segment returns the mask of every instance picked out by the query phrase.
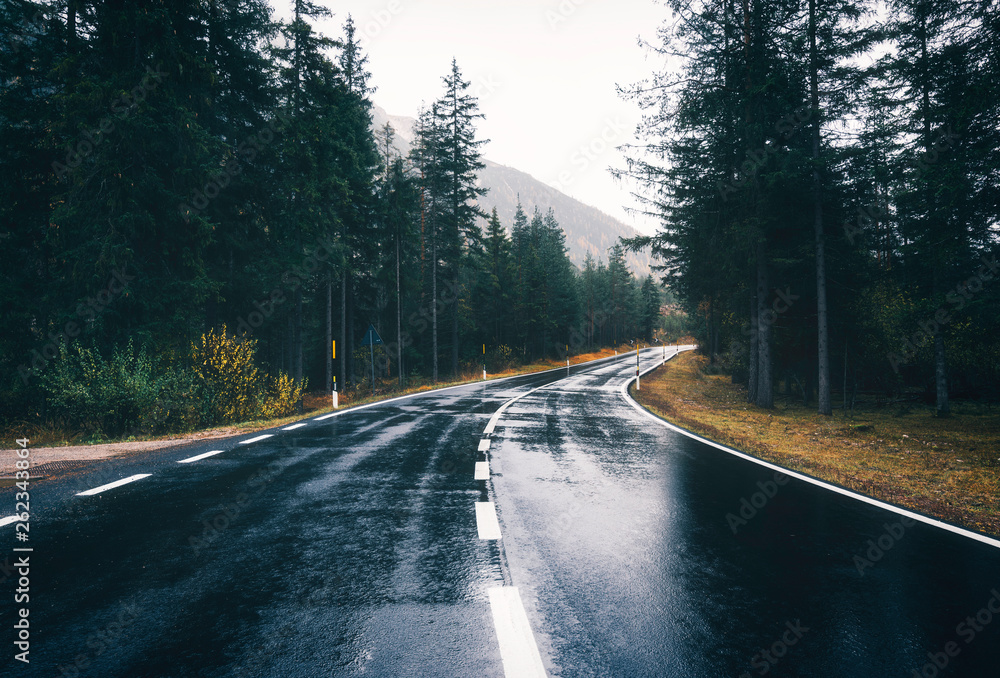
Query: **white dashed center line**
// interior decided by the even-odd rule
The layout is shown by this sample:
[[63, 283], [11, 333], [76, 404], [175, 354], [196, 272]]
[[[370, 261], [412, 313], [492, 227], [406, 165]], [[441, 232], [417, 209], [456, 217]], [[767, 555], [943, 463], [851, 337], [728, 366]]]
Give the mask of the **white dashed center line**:
[[138, 474], [104, 485], [92, 489], [77, 493], [77, 496], [92, 496], [111, 489], [148, 477], [153, 474]]
[[483, 462], [476, 462], [475, 465], [474, 480], [489, 480], [490, 476], [489, 463], [485, 461]]
[[202, 454], [178, 461], [178, 463], [190, 463], [198, 461], [224, 452], [224, 450], [214, 450]]
[[264, 440], [273, 436], [273, 434], [263, 434], [265, 435], [258, 436], [254, 438], [242, 441], [238, 444], [246, 445], [244, 444], [249, 444], [263, 440]]
[[290, 431], [295, 430], [299, 428], [304, 427], [308, 425], [307, 423], [299, 423], [286, 427], [280, 430], [286, 431]]
[[517, 587], [495, 587], [488, 590], [490, 604], [506, 678], [545, 678], [546, 674], [524, 607]]
[[485, 452], [489, 450], [491, 445], [491, 441], [488, 437], [480, 440], [478, 448], [478, 451]]
[[16, 522], [20, 521], [20, 516], [8, 516], [0, 519], [0, 527]]
[[475, 506], [477, 527], [479, 539], [484, 540], [497, 540], [502, 539], [494, 502], [476, 502]]

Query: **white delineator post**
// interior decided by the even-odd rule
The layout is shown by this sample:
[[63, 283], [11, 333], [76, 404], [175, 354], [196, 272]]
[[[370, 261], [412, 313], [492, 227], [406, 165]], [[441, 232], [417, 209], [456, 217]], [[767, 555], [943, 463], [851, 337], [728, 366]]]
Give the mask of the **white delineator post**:
[[640, 381], [639, 351], [639, 343], [637, 340], [636, 345], [636, 391], [641, 390]]
[[339, 395], [337, 390], [336, 377], [336, 362], [335, 339], [332, 343], [332, 359], [333, 363], [332, 367], [333, 373], [332, 400], [333, 409], [339, 409]]

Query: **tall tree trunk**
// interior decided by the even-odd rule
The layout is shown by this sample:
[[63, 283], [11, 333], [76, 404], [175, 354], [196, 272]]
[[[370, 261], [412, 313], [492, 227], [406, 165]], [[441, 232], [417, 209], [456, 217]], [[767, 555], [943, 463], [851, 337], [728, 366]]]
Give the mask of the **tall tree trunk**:
[[340, 300], [341, 304], [340, 331], [340, 358], [337, 365], [339, 374], [339, 389], [345, 389], [347, 386], [347, 379], [346, 366], [348, 357], [347, 348], [347, 273], [346, 262], [341, 271]]
[[294, 306], [293, 300], [293, 307], [287, 316], [286, 331], [285, 353], [284, 362], [284, 371], [294, 377], [295, 335]]
[[436, 233], [434, 233], [431, 246], [432, 254], [432, 264], [431, 268], [432, 272], [432, 298], [431, 302], [432, 308], [432, 368], [433, 382], [437, 384], [438, 378], [438, 319], [437, 272], [437, 242]]
[[396, 339], [397, 351], [397, 361], [398, 383], [401, 389], [404, 385], [404, 375], [402, 359], [402, 347], [401, 292], [400, 263], [401, 253], [399, 225], [397, 223], [396, 236], [396, 322], [397, 335]]
[[823, 222], [822, 193], [820, 170], [821, 127], [818, 86], [818, 72], [817, 23], [816, 12], [818, 0], [809, 0], [810, 84], [810, 93], [812, 113], [812, 152], [813, 170], [812, 175], [814, 208], [813, 213], [816, 259], [817, 307], [818, 413], [822, 415], [832, 415], [829, 357], [827, 296], [825, 270], [825, 244]]
[[457, 379], [459, 375], [459, 311], [460, 307], [458, 295], [459, 283], [458, 273], [457, 270], [452, 280], [454, 300], [454, 307], [452, 321], [451, 362], [452, 374]]
[[758, 245], [757, 268], [757, 305], [758, 327], [758, 358], [759, 366], [756, 404], [760, 407], [769, 409], [773, 407], [773, 391], [771, 341], [772, 336], [771, 325], [767, 320], [770, 316], [765, 314], [769, 309], [767, 305], [768, 293], [768, 266], [766, 245], [762, 243]]
[[323, 389], [330, 390], [332, 383], [333, 372], [332, 357], [332, 343], [333, 339], [332, 318], [332, 273], [328, 272], [326, 284], [326, 359], [325, 385]]
[[[294, 376], [295, 384], [301, 388], [304, 382], [303, 357], [304, 350], [303, 329], [303, 304], [301, 286], [295, 292], [294, 343]], [[301, 394], [297, 403], [297, 410], [300, 414], [303, 409], [303, 403]]]
[[707, 322], [708, 324], [708, 338], [709, 360], [709, 365], [714, 365], [716, 361], [717, 346], [716, 342], [715, 321], [715, 303], [714, 296], [710, 296]]
[[66, 42], [69, 53], [74, 53], [76, 48], [77, 28], [77, 4], [78, 0], [68, 0], [67, 5], [66, 36]]
[[[924, 150], [927, 157], [932, 157], [933, 143], [931, 138], [929, 61], [926, 8], [926, 3], [920, 3], [920, 22], [921, 62], [924, 75], [922, 79], [922, 131]], [[935, 321], [935, 329], [933, 333], [934, 347], [934, 361], [936, 400], [936, 412], [938, 416], [947, 416], [950, 411], [947, 377], [947, 370], [944, 340], [939, 324]], [[932, 298], [937, 299], [941, 287], [942, 265], [942, 255], [938, 250], [931, 253], [933, 263]], [[927, 179], [923, 179], [924, 185], [927, 219], [936, 219], [933, 191]]]
[[347, 362], [347, 381], [350, 385], [356, 383], [354, 352], [355, 354], [355, 302], [353, 292], [353, 281], [348, 277], [347, 288], [347, 335], [345, 345], [345, 358]]
[[848, 351], [848, 343], [845, 340], [843, 375], [843, 409], [846, 414], [848, 399], [848, 360], [849, 356]]
[[756, 288], [755, 284], [750, 295], [750, 343], [748, 361], [748, 391], [747, 398], [748, 402], [755, 403], [757, 399], [759, 380], [759, 357], [758, 305]]
[[950, 408], [947, 378], [945, 347], [943, 336], [939, 328], [934, 334], [935, 358], [936, 409], [937, 416], [947, 416], [950, 412]]

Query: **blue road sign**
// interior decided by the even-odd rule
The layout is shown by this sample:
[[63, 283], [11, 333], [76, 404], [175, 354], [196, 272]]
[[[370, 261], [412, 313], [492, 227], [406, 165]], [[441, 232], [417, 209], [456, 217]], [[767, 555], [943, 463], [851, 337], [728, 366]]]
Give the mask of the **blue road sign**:
[[374, 326], [370, 324], [362, 340], [361, 345], [382, 345], [383, 341]]

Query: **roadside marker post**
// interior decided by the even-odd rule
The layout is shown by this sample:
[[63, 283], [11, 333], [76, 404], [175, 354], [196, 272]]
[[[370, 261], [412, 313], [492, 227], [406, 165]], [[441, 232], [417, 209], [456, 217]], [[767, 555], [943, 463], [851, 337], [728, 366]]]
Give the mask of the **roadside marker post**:
[[332, 369], [333, 373], [332, 398], [333, 409], [339, 409], [339, 395], [337, 390], [336, 373], [336, 341], [334, 339], [332, 345], [332, 357], [333, 365]]
[[485, 344], [483, 344], [483, 378], [484, 382], [487, 378], [486, 365], [486, 355]]
[[566, 358], [567, 370], [567, 375], [569, 374], [570, 362], [568, 345], [566, 345], [566, 352], [567, 360]]
[[640, 381], [640, 376], [639, 353], [639, 343], [640, 342], [636, 341], [636, 389], [637, 391], [641, 390]]

